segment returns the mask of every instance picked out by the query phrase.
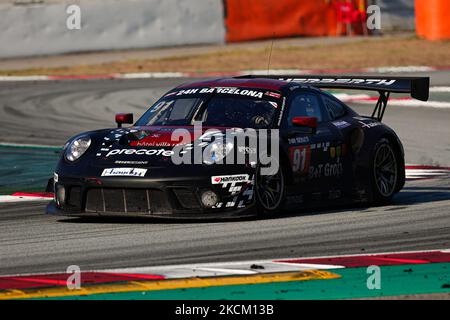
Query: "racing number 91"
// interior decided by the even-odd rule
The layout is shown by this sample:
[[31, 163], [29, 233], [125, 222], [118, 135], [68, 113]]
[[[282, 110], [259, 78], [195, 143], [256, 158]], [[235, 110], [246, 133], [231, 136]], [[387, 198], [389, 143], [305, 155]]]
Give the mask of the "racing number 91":
[[310, 151], [310, 147], [309, 145], [307, 146], [303, 146], [293, 147], [289, 149], [289, 154], [291, 162], [292, 168], [293, 173], [296, 173], [302, 175], [307, 173], [309, 169], [310, 157], [311, 152]]

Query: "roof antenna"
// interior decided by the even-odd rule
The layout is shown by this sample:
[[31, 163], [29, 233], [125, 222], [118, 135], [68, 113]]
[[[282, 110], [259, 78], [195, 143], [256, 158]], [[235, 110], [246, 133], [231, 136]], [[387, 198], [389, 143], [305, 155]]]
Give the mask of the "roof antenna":
[[273, 35], [270, 49], [268, 62], [267, 71], [267, 76], [271, 75], [270, 74], [270, 68], [271, 58], [274, 42], [275, 33], [273, 33]]

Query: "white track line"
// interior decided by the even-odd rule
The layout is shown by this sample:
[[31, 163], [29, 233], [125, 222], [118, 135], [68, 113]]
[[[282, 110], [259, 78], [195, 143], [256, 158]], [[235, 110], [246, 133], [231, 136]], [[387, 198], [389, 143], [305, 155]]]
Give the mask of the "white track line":
[[123, 79], [138, 79], [157, 78], [180, 78], [185, 77], [188, 75], [187, 74], [179, 72], [155, 72], [151, 73], [131, 73], [119, 74], [114, 78]]
[[42, 197], [22, 196], [2, 195], [0, 195], [0, 203], [15, 203], [24, 202], [43, 201], [49, 201], [53, 199], [54, 198], [46, 197]]
[[[424, 107], [428, 108], [445, 109], [449, 109], [450, 107], [450, 102], [428, 101], [427, 102], [415, 100], [394, 100], [387, 103], [391, 106], [396, 106], [417, 107]], [[362, 101], [362, 103], [368, 103], [373, 104], [373, 101], [365, 101], [367, 102]]]
[[446, 175], [450, 174], [450, 172], [449, 171], [435, 172], [428, 172], [414, 171], [406, 170], [406, 174], [409, 175], [430, 175], [428, 176], [437, 175]]
[[404, 72], [429, 72], [434, 71], [437, 69], [433, 67], [423, 66], [400, 66], [398, 67], [385, 67], [367, 68], [366, 70], [369, 72], [385, 73]]
[[[418, 107], [435, 108], [446, 109], [450, 109], [450, 102], [432, 101], [421, 101], [413, 99], [391, 99], [388, 103], [389, 106], [395, 106]], [[373, 105], [377, 102], [373, 100], [369, 100], [372, 96], [365, 94], [355, 94], [337, 93], [332, 94], [340, 100], [346, 103], [368, 104]]]
[[42, 75], [35, 75], [31, 76], [0, 76], [0, 81], [9, 81], [13, 82], [22, 81], [46, 81], [50, 80], [48, 76]]
[[450, 170], [442, 169], [405, 169], [406, 179], [411, 179], [430, 178], [439, 178], [441, 177], [450, 175]]
[[14, 143], [0, 142], [0, 147], [8, 147], [27, 148], [34, 148], [57, 149], [62, 149], [62, 147], [48, 145], [34, 144], [30, 144]]
[[430, 88], [430, 92], [437, 93], [450, 93], [450, 87], [447, 87], [444, 86], [440, 87], [432, 87]]
[[245, 275], [249, 275], [258, 273], [257, 271], [242, 269], [237, 269], [217, 268], [212, 268], [204, 267], [200, 267], [195, 270], [204, 271], [205, 271], [217, 273], [221, 273], [230, 274], [230, 273], [234, 274]]

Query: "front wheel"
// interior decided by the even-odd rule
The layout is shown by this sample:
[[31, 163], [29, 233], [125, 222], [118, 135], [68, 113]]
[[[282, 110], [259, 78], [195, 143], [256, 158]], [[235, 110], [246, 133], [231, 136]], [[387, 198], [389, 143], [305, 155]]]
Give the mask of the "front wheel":
[[[258, 166], [256, 173], [256, 178], [255, 182], [256, 188], [256, 195], [258, 214], [260, 216], [266, 217], [275, 215], [283, 207], [285, 198], [285, 180], [283, 168], [279, 165], [277, 172], [265, 172], [265, 174], [261, 172], [264, 167]], [[271, 169], [270, 171], [276, 171]]]
[[375, 146], [373, 155], [371, 172], [372, 182], [372, 187], [374, 198], [374, 202], [378, 204], [384, 204], [389, 202], [392, 198], [396, 191], [399, 180], [398, 163], [397, 155], [392, 145], [389, 140], [382, 138]]

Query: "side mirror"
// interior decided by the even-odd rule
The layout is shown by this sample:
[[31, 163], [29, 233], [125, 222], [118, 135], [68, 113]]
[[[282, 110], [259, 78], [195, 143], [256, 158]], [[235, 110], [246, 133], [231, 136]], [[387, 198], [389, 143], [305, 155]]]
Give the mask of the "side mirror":
[[292, 125], [296, 127], [303, 127], [310, 128], [314, 134], [317, 128], [317, 118], [315, 117], [294, 117], [292, 120]]
[[117, 124], [118, 128], [121, 128], [123, 123], [128, 124], [133, 124], [133, 114], [131, 113], [120, 113], [115, 115], [115, 120]]

